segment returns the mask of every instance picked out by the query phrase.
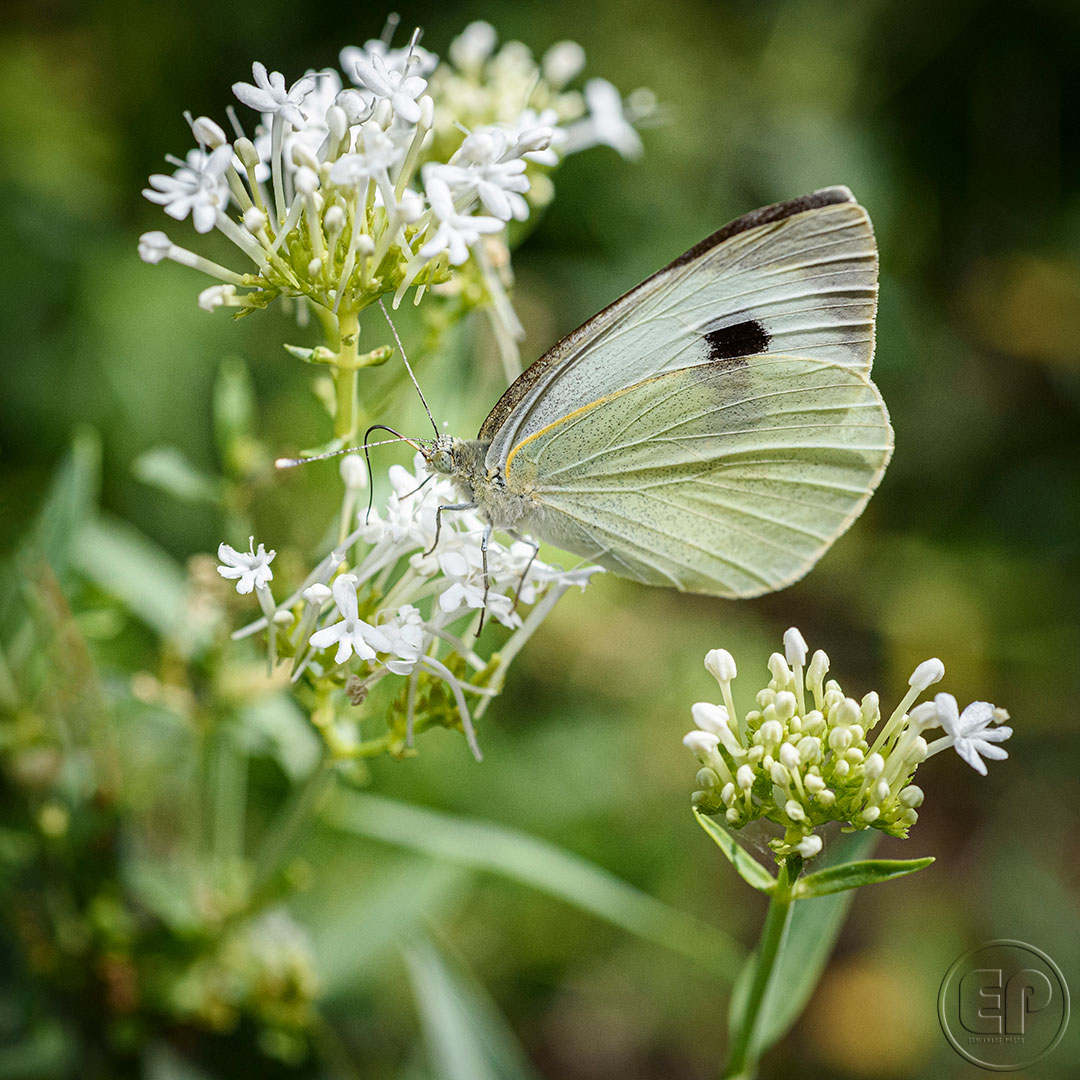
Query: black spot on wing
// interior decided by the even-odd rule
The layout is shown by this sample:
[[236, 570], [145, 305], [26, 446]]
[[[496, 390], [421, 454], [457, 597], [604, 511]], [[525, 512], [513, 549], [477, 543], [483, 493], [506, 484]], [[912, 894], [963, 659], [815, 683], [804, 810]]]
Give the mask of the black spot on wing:
[[745, 321], [708, 331], [704, 335], [709, 360], [714, 361], [763, 353], [768, 350], [770, 339], [762, 324], [756, 320]]

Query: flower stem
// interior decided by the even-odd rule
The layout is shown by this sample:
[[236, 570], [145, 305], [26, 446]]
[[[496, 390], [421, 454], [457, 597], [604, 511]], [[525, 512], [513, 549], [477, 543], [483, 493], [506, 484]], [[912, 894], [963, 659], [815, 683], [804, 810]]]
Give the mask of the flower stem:
[[756, 1070], [756, 1051], [753, 1045], [753, 1037], [773, 972], [789, 926], [794, 898], [794, 888], [802, 863], [801, 857], [792, 856], [781, 865], [775, 890], [772, 895], [755, 956], [753, 975], [739, 1030], [735, 1036], [723, 1074], [724, 1080], [749, 1080]]
[[354, 440], [356, 433], [357, 413], [358, 358], [359, 322], [358, 313], [353, 310], [341, 310], [338, 315], [338, 358], [335, 370], [336, 400], [335, 435], [345, 440]]

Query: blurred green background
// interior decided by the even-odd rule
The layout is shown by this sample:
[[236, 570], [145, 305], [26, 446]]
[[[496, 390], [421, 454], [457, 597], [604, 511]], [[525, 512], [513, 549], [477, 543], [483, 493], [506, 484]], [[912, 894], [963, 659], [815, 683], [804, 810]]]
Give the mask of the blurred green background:
[[[934, 758], [918, 776], [928, 798], [909, 842], [882, 841], [879, 855], [938, 857], [931, 870], [859, 895], [821, 984], [791, 1036], [765, 1061], [762, 1076], [940, 1077], [976, 1075], [943, 1041], [935, 1011], [936, 988], [955, 956], [988, 938], [1018, 938], [1044, 949], [1073, 979], [1080, 970], [1080, 737], [1080, 424], [1080, 9], [1073, 1], [883, 0], [862, 3], [581, 1], [575, 4], [442, 1], [401, 10], [437, 54], [470, 19], [484, 18], [537, 52], [568, 36], [585, 46], [589, 74], [656, 91], [667, 122], [646, 132], [644, 159], [626, 163], [604, 148], [571, 159], [556, 175], [557, 198], [515, 260], [527, 360], [621, 292], [738, 213], [832, 183], [848, 184], [873, 217], [883, 265], [875, 374], [897, 429], [897, 454], [867, 512], [806, 580], [778, 595], [734, 604], [606, 580], [565, 600], [527, 651], [480, 730], [486, 761], [472, 762], [460, 737], [433, 733], [412, 762], [377, 761], [372, 789], [389, 796], [522, 829], [591, 859], [638, 887], [753, 943], [764, 909], [700, 832], [688, 811], [695, 765], [680, 743], [693, 701], [718, 695], [700, 661], [718, 645], [736, 654], [744, 706], [789, 624], [827, 652], [846, 691], [896, 701], [917, 661], [939, 655], [948, 668], [943, 690], [1004, 705], [1014, 718], [1009, 760], [982, 779], [952, 754]], [[6, 2], [0, 15], [0, 288], [4, 299], [0, 448], [0, 547], [23, 534], [79, 424], [102, 433], [104, 505], [181, 561], [226, 539], [218, 512], [179, 505], [133, 477], [132, 462], [149, 447], [168, 442], [213, 471], [210, 392], [223, 358], [242, 357], [255, 378], [258, 436], [277, 454], [326, 438], [308, 374], [280, 345], [316, 343], [277, 309], [237, 322], [195, 308], [201, 277], [171, 265], [145, 267], [134, 254], [138, 234], [168, 223], [138, 192], [167, 152], [184, 154], [190, 141], [182, 109], [219, 116], [254, 58], [291, 76], [336, 62], [339, 47], [379, 35], [386, 12], [362, 5], [94, 2]], [[540, 1075], [563, 1080], [711, 1077], [723, 1055], [727, 989], [696, 965], [525, 886], [456, 870], [392, 847], [326, 832], [305, 839], [313, 886], [293, 906], [324, 962], [325, 1009], [358, 1076], [402, 1076], [419, 1028], [399, 951], [364, 944], [379, 918], [426, 925], [497, 1000]], [[486, 331], [468, 327], [450, 356], [425, 356], [416, 328], [405, 322], [419, 376], [437, 416], [471, 436], [502, 389], [501, 368]], [[337, 499], [336, 469], [311, 467], [251, 493], [257, 536], [272, 547], [283, 532], [314, 547]], [[114, 681], [147, 664], [149, 634], [135, 620], [99, 647]], [[381, 372], [384, 422], [420, 430], [417, 407]], [[1080, 1070], [1077, 1024], [1033, 1076], [1066, 1078]]]

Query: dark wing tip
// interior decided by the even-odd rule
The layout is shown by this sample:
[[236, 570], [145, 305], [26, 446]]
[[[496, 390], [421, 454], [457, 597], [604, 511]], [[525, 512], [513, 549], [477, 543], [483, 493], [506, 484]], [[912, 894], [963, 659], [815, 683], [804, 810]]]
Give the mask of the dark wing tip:
[[671, 263], [667, 269], [677, 267], [691, 261], [712, 248], [738, 234], [760, 226], [775, 223], [804, 212], [836, 204], [857, 203], [849, 187], [838, 185], [823, 188], [793, 199], [759, 208], [733, 220], [697, 244]]

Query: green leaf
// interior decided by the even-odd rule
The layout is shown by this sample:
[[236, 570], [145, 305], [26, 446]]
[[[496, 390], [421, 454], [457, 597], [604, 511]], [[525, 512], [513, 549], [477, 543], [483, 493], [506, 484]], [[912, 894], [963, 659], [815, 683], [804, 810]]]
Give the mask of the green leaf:
[[[782, 1038], [798, 1018], [816, 987], [846, 918], [854, 893], [848, 891], [793, 904], [790, 922], [758, 1018], [751, 1050], [751, 1061], [758, 1057]], [[869, 854], [878, 837], [871, 829], [839, 839], [819, 859], [836, 864], [851, 857]], [[752, 975], [754, 957], [750, 956], [740, 974], [733, 990], [729, 1012], [729, 1030], [733, 1033], [739, 1030]]]
[[219, 479], [206, 475], [193, 466], [178, 448], [171, 446], [160, 446], [152, 449], [139, 456], [133, 463], [133, 472], [136, 478], [184, 502], [217, 504], [222, 500], [223, 484]]
[[89, 428], [82, 428], [73, 437], [71, 449], [56, 472], [38, 516], [35, 529], [23, 553], [24, 557], [45, 560], [62, 581], [70, 565], [73, 541], [83, 525], [96, 512], [100, 491], [101, 467], [101, 441], [97, 432]]
[[383, 977], [389, 953], [407, 939], [413, 939], [434, 910], [444, 915], [457, 909], [470, 888], [469, 875], [462, 868], [394, 853], [374, 863], [377, 872], [372, 873], [372, 861], [354, 861], [344, 852], [336, 862], [322, 868], [319, 886], [311, 893], [296, 899], [293, 905], [312, 929], [322, 999], [326, 1001], [352, 994], [366, 982]]
[[866, 885], [882, 882], [921, 870], [935, 861], [933, 856], [908, 860], [868, 860], [846, 863], [816, 872], [800, 879], [796, 887], [796, 897], [801, 898], [821, 897]]
[[133, 614], [163, 636], [173, 630], [183, 612], [186, 581], [183, 571], [170, 556], [130, 525], [105, 515], [82, 526], [75, 538], [72, 555], [74, 564], [88, 579], [117, 600]]
[[219, 450], [224, 458], [229, 459], [236, 444], [250, 435], [255, 409], [255, 396], [250, 373], [243, 361], [234, 356], [222, 362], [213, 390], [213, 414], [215, 434]]
[[405, 955], [416, 1001], [419, 1008], [431, 1070], [441, 1080], [533, 1080], [537, 1077], [505, 1019], [480, 985], [440, 953], [430, 941], [421, 939], [406, 949]]
[[742, 878], [753, 887], [767, 894], [771, 893], [776, 885], [776, 880], [759, 862], [737, 843], [731, 835], [709, 816], [695, 810], [695, 816], [703, 829], [715, 842]]
[[343, 829], [475, 869], [495, 873], [546, 892], [638, 936], [693, 959], [725, 983], [732, 980], [744, 954], [738, 943], [716, 928], [649, 896], [598, 866], [535, 837], [497, 824], [455, 816], [366, 793], [348, 792], [329, 804], [323, 812], [325, 819]]

